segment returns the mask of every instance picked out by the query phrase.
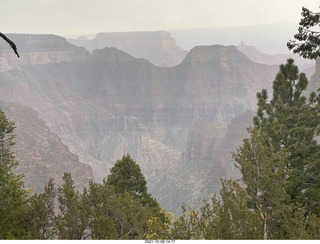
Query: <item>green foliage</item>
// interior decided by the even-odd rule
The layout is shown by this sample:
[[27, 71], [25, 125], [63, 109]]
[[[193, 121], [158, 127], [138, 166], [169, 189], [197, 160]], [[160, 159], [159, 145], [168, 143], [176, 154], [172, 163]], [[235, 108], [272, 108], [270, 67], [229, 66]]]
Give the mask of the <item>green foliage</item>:
[[260, 217], [263, 228], [263, 238], [268, 239], [273, 234], [273, 230], [270, 227], [274, 221], [278, 221], [278, 216], [284, 211], [283, 209], [288, 198], [285, 189], [285, 166], [287, 157], [284, 153], [279, 154], [273, 149], [272, 144], [268, 136], [258, 129], [258, 127], [252, 127], [248, 129], [251, 137], [243, 140], [243, 146], [241, 146], [233, 156], [236, 162], [236, 166], [239, 168], [242, 175], [242, 180], [245, 185], [248, 196], [248, 204]]
[[[118, 204], [118, 198], [114, 190], [114, 188], [106, 184], [106, 181], [102, 184], [94, 183], [92, 180], [89, 185], [88, 193], [89, 197], [89, 204], [90, 208], [89, 213], [91, 217], [89, 225], [92, 229], [92, 239], [118, 239], [119, 235], [115, 227], [115, 223], [111, 216], [114, 209]], [[102, 226], [102, 223], [105, 223], [105, 226]]]
[[261, 222], [259, 222], [259, 216], [247, 206], [247, 192], [240, 187], [238, 183], [229, 179], [230, 180], [222, 180], [221, 201], [215, 196], [212, 197], [211, 202], [204, 201], [204, 205], [197, 211], [187, 208], [183, 205], [183, 216], [173, 220], [173, 226], [171, 230], [170, 237], [173, 239], [217, 239], [258, 239], [262, 234]]
[[132, 197], [128, 192], [121, 194], [117, 193], [113, 185], [108, 184], [105, 179], [102, 184], [91, 181], [88, 188], [84, 188], [82, 192], [76, 190], [70, 173], [65, 173], [63, 177], [64, 184], [56, 190], [54, 187], [53, 179], [50, 179], [44, 193], [32, 196], [30, 200], [30, 208], [27, 216], [28, 228], [30, 239], [61, 239], [66, 240], [95, 239], [145, 239], [148, 234], [148, 223], [150, 219], [157, 219], [163, 224], [160, 218], [153, 215], [153, 209], [149, 207], [149, 204], [143, 205], [141, 199]]
[[301, 95], [302, 91], [306, 89], [308, 82], [304, 74], [299, 74], [297, 66], [295, 66], [293, 60], [289, 59], [287, 65], [281, 65], [273, 85], [273, 97], [269, 104], [267, 93], [265, 90], [257, 94], [259, 108], [253, 122], [270, 138], [271, 145], [277, 154], [287, 154], [288, 158], [285, 167], [285, 172], [287, 179], [287, 183], [286, 190], [293, 202], [301, 202], [307, 210], [318, 214], [320, 213], [319, 182], [320, 146], [315, 139], [320, 133], [320, 122], [319, 117], [320, 105], [320, 96], [314, 92], [310, 94], [309, 99]]
[[[258, 220], [258, 215], [249, 208], [247, 204], [248, 197], [248, 193], [235, 181], [229, 180], [222, 180], [222, 189], [220, 193], [222, 198], [221, 209], [219, 212], [219, 217], [220, 223], [218, 235], [219, 239], [260, 239], [261, 229], [261, 224]], [[228, 233], [226, 236], [225, 229]]]
[[[140, 200], [132, 198], [130, 194], [126, 192], [126, 193], [120, 195], [115, 192], [114, 188], [105, 181], [101, 184], [91, 182], [89, 188], [89, 193], [91, 210], [91, 220], [90, 225], [93, 231], [92, 239], [142, 239], [145, 235], [147, 231], [147, 221], [151, 215], [148, 207], [141, 206]], [[104, 220], [107, 224], [107, 226], [102, 226], [101, 224]]]
[[124, 194], [125, 192], [129, 192], [134, 198], [138, 198], [140, 199], [145, 198], [147, 194], [147, 190], [146, 181], [144, 177], [138, 164], [128, 155], [126, 156], [124, 155], [121, 160], [118, 160], [114, 166], [110, 171], [110, 174], [107, 179], [108, 184], [113, 185], [116, 193], [120, 194]]
[[305, 74], [301, 74], [291, 58], [286, 64], [281, 66], [273, 84], [273, 98], [269, 101], [267, 91], [263, 90], [257, 94], [258, 104], [257, 116], [253, 119], [255, 126], [247, 129], [251, 136], [244, 140], [242, 145], [233, 156], [242, 175], [242, 188], [236, 181], [228, 180], [222, 180], [221, 200], [214, 196], [211, 203], [205, 202], [204, 206], [198, 211], [183, 207], [183, 216], [173, 220], [169, 235], [173, 239], [219, 239], [320, 239], [319, 231], [315, 226], [319, 225], [320, 189], [319, 181], [320, 177], [320, 147], [316, 140], [320, 133], [320, 96], [313, 92], [308, 99], [301, 94], [307, 87], [308, 82]]
[[303, 18], [301, 20], [299, 24], [298, 33], [294, 35], [295, 40], [291, 40], [286, 44], [290, 50], [293, 49], [293, 52], [300, 54], [300, 56], [310, 59], [316, 59], [320, 54], [319, 45], [320, 47], [320, 35], [319, 31], [315, 31], [314, 28], [320, 24], [320, 13], [315, 13], [311, 11], [304, 7], [303, 6], [301, 14]]
[[113, 221], [108, 215], [104, 215], [100, 216], [98, 214], [93, 220], [91, 224], [92, 232], [92, 239], [97, 240], [119, 239], [118, 238], [118, 234]]
[[30, 200], [30, 214], [29, 212], [30, 218], [30, 235], [32, 239], [53, 239], [55, 234], [54, 227], [54, 202], [56, 195], [54, 185], [54, 181], [51, 177], [49, 181], [45, 188], [44, 193], [38, 195], [38, 194], [33, 195]]
[[58, 239], [69, 240], [75, 240], [84, 239], [84, 231], [86, 230], [88, 223], [88, 217], [86, 214], [84, 203], [85, 203], [84, 198], [87, 194], [80, 195], [79, 191], [75, 190], [74, 183], [71, 177], [71, 173], [65, 173], [63, 177], [64, 182], [63, 186], [58, 188], [58, 194], [57, 192], [60, 213], [55, 217], [55, 224], [56, 232]]
[[141, 200], [140, 201], [143, 207], [148, 205], [154, 216], [160, 217], [162, 221], [165, 221], [165, 217], [158, 202], [152, 197], [150, 193], [147, 192], [147, 187], [145, 178], [141, 171], [139, 165], [131, 158], [129, 154], [123, 156], [122, 159], [117, 161], [113, 168], [109, 169], [111, 174], [107, 177], [107, 184], [114, 186], [115, 192], [122, 195], [128, 192], [133, 198]]
[[70, 172], [63, 175], [64, 184], [56, 189], [53, 179], [49, 181], [42, 194], [36, 194], [27, 200], [27, 193], [23, 188], [22, 176], [14, 174], [12, 170], [17, 166], [12, 149], [14, 142], [14, 123], [6, 118], [5, 114], [0, 109], [0, 239], [120, 239], [124, 240], [129, 239], [319, 239], [320, 211], [320, 147], [316, 140], [320, 133], [320, 95], [314, 92], [307, 98], [302, 95], [308, 84], [305, 74], [301, 74], [291, 58], [286, 64], [281, 66], [273, 84], [273, 98], [269, 101], [267, 91], [263, 90], [257, 94], [258, 108], [254, 121], [255, 125], [249, 128], [250, 137], [243, 140], [243, 144], [233, 156], [236, 162], [236, 167], [240, 170], [242, 182], [225, 179], [221, 179], [222, 187], [219, 197], [213, 196], [210, 201], [204, 201], [204, 205], [197, 211], [182, 205], [183, 215], [175, 219], [172, 214], [165, 212], [147, 190], [147, 183], [138, 164], [128, 155], [117, 161], [108, 177], [101, 183], [89, 182], [89, 186], [81, 191], [75, 188]]
[[15, 137], [14, 132], [15, 126], [14, 122], [8, 120], [4, 112], [0, 108], [0, 239], [23, 239], [27, 237], [26, 228], [26, 223], [24, 223], [24, 215], [27, 211], [27, 193], [24, 189], [24, 185], [22, 179], [23, 175], [16, 175], [12, 170], [19, 164], [15, 159], [12, 149], [15, 143], [14, 140]]
[[[164, 222], [161, 218], [152, 216], [151, 217], [148, 221], [148, 232], [145, 238], [146, 239], [163, 239], [161, 240], [169, 239], [173, 239], [170, 233], [170, 229], [172, 224], [173, 224], [173, 214], [169, 212], [165, 212], [163, 209], [163, 213], [165, 216], [165, 220]], [[177, 239], [179, 238], [174, 238]]]

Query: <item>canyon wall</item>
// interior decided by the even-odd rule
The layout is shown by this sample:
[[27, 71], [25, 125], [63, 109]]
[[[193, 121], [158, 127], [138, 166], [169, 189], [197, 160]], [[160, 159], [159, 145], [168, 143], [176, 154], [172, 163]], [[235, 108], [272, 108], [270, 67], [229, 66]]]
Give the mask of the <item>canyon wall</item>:
[[43, 192], [45, 186], [48, 182], [50, 178], [54, 178], [56, 185], [62, 185], [63, 183], [62, 177], [65, 172], [70, 172], [74, 180], [75, 185], [78, 189], [88, 185], [89, 181], [94, 179], [93, 172], [90, 166], [80, 162], [78, 156], [77, 156], [69, 151], [68, 147], [61, 142], [61, 138], [52, 132], [39, 117], [38, 113], [30, 108], [16, 104], [11, 104], [0, 102], [1, 109], [5, 112], [8, 119], [14, 121], [16, 128], [14, 132], [16, 136], [15, 141], [16, 143], [13, 149], [16, 155], [16, 159], [19, 163], [18, 167], [15, 170], [16, 173], [25, 175], [24, 176], [23, 180], [26, 187], [37, 193]]
[[[279, 66], [259, 64], [252, 61], [234, 46], [225, 46], [219, 45], [194, 47], [185, 57], [181, 63], [173, 67], [163, 67], [155, 66], [146, 59], [138, 58], [116, 48], [106, 48], [94, 50], [91, 54], [83, 48], [75, 47], [62, 38], [50, 35], [44, 36], [13, 35], [9, 37], [16, 41], [22, 59], [31, 55], [28, 62], [17, 65], [15, 69], [6, 69], [0, 73], [0, 100], [30, 107], [36, 111], [51, 131], [60, 137], [62, 142], [69, 148], [70, 152], [78, 156], [81, 163], [86, 164], [92, 168], [95, 180], [100, 181], [108, 175], [110, 167], [125, 154], [129, 153], [139, 164], [147, 180], [151, 192], [168, 211], [176, 211], [187, 198], [193, 203], [201, 203], [200, 199], [219, 189], [219, 179], [224, 176], [229, 177], [233, 175], [232, 167], [233, 163], [217, 150], [228, 133], [228, 124], [235, 118], [250, 110], [256, 110], [256, 93], [263, 88], [271, 89], [272, 82]], [[44, 63], [36, 58], [39, 52], [37, 48], [45, 47], [48, 53], [53, 50], [62, 54], [53, 56]], [[9, 49], [1, 48], [0, 58], [6, 56]], [[192, 185], [198, 181], [196, 188]]]
[[175, 40], [172, 38], [170, 33], [166, 31], [142, 31], [140, 32], [110, 32], [98, 33], [94, 39], [90, 40], [85, 37], [81, 37], [77, 39], [68, 39], [69, 42], [77, 46], [83, 47], [92, 52], [94, 49], [103, 49], [106, 47], [114, 47], [126, 52], [135, 57], [147, 59], [156, 66], [173, 66], [179, 64], [188, 52], [184, 50], [177, 45]]

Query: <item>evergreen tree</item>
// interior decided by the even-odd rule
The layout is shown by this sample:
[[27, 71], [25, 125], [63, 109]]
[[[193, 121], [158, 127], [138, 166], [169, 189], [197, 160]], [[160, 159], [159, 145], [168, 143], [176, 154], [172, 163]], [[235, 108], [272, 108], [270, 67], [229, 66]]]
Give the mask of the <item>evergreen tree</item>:
[[145, 178], [141, 171], [139, 165], [131, 158], [129, 154], [123, 156], [122, 159], [117, 161], [113, 168], [109, 169], [111, 174], [107, 177], [107, 183], [113, 186], [117, 194], [123, 195], [127, 192], [135, 199], [139, 199], [143, 207], [144, 206], [148, 205], [151, 211], [153, 212], [154, 216], [160, 217], [165, 222], [165, 217], [158, 202], [152, 197], [150, 193], [147, 192], [147, 187]]
[[64, 182], [63, 186], [58, 188], [58, 196], [59, 208], [60, 212], [55, 218], [55, 226], [58, 239], [71, 240], [78, 240], [85, 239], [86, 235], [84, 233], [88, 226], [88, 216], [85, 210], [84, 204], [84, 200], [79, 192], [75, 189], [73, 180], [70, 173], [64, 173], [63, 178]]
[[291, 40], [286, 44], [290, 50], [293, 49], [293, 52], [296, 53], [305, 58], [312, 59], [316, 59], [320, 54], [320, 32], [314, 29], [315, 27], [319, 27], [320, 23], [320, 13], [316, 13], [311, 11], [304, 7], [302, 9], [302, 18], [299, 24], [298, 33], [294, 35], [295, 40]]
[[300, 94], [307, 88], [308, 81], [304, 73], [299, 74], [298, 69], [293, 60], [289, 59], [286, 65], [281, 65], [279, 71], [273, 84], [273, 98], [269, 103], [266, 89], [257, 94], [258, 102], [259, 107], [254, 122], [262, 132], [270, 137], [270, 143], [277, 154], [287, 154], [287, 159], [285, 167], [287, 185], [286, 190], [290, 197], [293, 203], [302, 203], [306, 210], [313, 212], [319, 215], [320, 205], [319, 189], [320, 185], [320, 146], [315, 139], [320, 134], [320, 96], [313, 92], [308, 99]]
[[15, 126], [14, 122], [8, 120], [4, 112], [0, 108], [0, 239], [23, 239], [27, 237], [26, 227], [26, 223], [24, 223], [24, 214], [27, 210], [27, 193], [24, 189], [22, 178], [24, 176], [15, 174], [12, 170], [19, 164], [15, 159], [14, 153], [12, 149], [15, 144], [14, 139], [15, 137], [14, 132]]
[[119, 206], [118, 197], [115, 192], [113, 186], [107, 185], [105, 179], [103, 184], [95, 183], [92, 180], [89, 184], [88, 192], [90, 204], [90, 220], [89, 225], [92, 231], [92, 239], [119, 239], [119, 234], [115, 226], [114, 218], [116, 210]]
[[92, 239], [144, 239], [147, 233], [147, 222], [151, 217], [152, 215], [148, 206], [142, 206], [140, 200], [133, 198], [127, 191], [123, 194], [116, 194], [113, 186], [108, 184], [104, 179], [102, 184], [90, 182], [89, 192], [91, 211], [91, 220], [89, 224], [92, 230]]
[[173, 238], [170, 232], [171, 225], [173, 224], [173, 214], [169, 212], [165, 212], [167, 213], [164, 213], [166, 219], [163, 221], [158, 217], [156, 217], [152, 216], [148, 221], [148, 232], [145, 238], [146, 239], [159, 239], [163, 240], [168, 239], [182, 239], [180, 238]]
[[239, 185], [237, 181], [234, 181], [230, 179], [224, 180], [223, 178], [222, 183], [222, 189], [220, 193], [222, 201], [219, 203], [216, 211], [217, 213], [218, 220], [216, 224], [216, 230], [217, 239], [261, 239], [262, 227], [261, 229], [262, 224], [259, 221], [259, 215], [248, 206], [248, 200], [249, 196], [248, 192]]
[[206, 240], [219, 239], [231, 240], [238, 239], [261, 239], [262, 233], [262, 224], [259, 220], [259, 215], [250, 209], [247, 204], [248, 194], [237, 182], [230, 179], [226, 180], [222, 179], [222, 188], [220, 192], [221, 197], [220, 201], [214, 194], [210, 202], [204, 201], [204, 204], [199, 211], [193, 210], [189, 207], [187, 208], [183, 205], [183, 215], [176, 219], [172, 220], [173, 223], [169, 235], [171, 239], [208, 239]]
[[38, 195], [38, 194], [33, 195], [30, 200], [30, 229], [32, 239], [53, 239], [55, 234], [54, 229], [54, 216], [55, 218], [54, 209], [54, 203], [56, 194], [54, 186], [54, 181], [51, 177], [49, 181], [45, 188], [44, 193]]
[[110, 169], [110, 174], [107, 179], [108, 184], [113, 185], [116, 193], [120, 194], [124, 194], [125, 192], [129, 192], [132, 197], [142, 199], [147, 197], [147, 189], [145, 177], [144, 177], [138, 164], [128, 155], [122, 157], [122, 159], [117, 161], [113, 168]]
[[268, 136], [262, 132], [257, 127], [248, 128], [251, 137], [243, 140], [243, 144], [233, 156], [236, 162], [236, 165], [240, 170], [242, 176], [242, 180], [245, 186], [248, 197], [248, 206], [254, 210], [260, 218], [263, 226], [263, 239], [269, 239], [274, 237], [279, 238], [275, 232], [281, 232], [281, 226], [277, 226], [275, 230], [270, 227], [277, 225], [273, 222], [279, 222], [281, 214], [285, 212], [287, 197], [285, 189], [285, 165], [287, 157], [284, 153], [279, 154], [274, 150]]

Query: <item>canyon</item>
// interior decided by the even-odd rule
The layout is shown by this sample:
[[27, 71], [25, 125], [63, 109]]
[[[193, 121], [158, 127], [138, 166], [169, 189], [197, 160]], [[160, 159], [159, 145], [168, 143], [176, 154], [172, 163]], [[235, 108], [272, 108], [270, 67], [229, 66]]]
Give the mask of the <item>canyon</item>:
[[143, 58], [158, 66], [175, 66], [181, 62], [187, 53], [187, 51], [178, 46], [175, 40], [168, 31], [141, 31], [139, 32], [105, 32], [97, 33], [93, 39], [89, 39], [85, 36], [81, 36], [75, 39], [68, 38], [68, 42], [77, 46], [83, 47], [91, 52], [97, 49], [102, 49], [106, 47], [114, 47], [123, 51], [137, 58]]
[[[0, 44], [0, 99], [10, 119], [17, 120], [17, 157], [20, 161], [19, 172], [24, 173], [30, 187], [40, 192], [40, 185], [50, 177], [56, 177], [59, 184], [63, 171], [70, 171], [77, 180], [77, 185], [84, 185], [87, 180], [101, 181], [109, 174], [109, 170], [117, 160], [127, 153], [139, 164], [143, 173], [146, 177], [149, 191], [160, 203], [163, 208], [176, 214], [180, 214], [182, 203], [197, 206], [220, 190], [220, 177], [239, 177], [239, 173], [235, 167], [231, 155], [241, 143], [242, 139], [247, 136], [245, 128], [252, 124], [252, 118], [256, 109], [256, 93], [264, 88], [271, 90], [273, 80], [278, 70], [278, 65], [267, 65], [252, 61], [235, 46], [212, 45], [194, 47], [185, 55], [181, 62], [169, 67], [156, 66], [144, 57], [136, 57], [122, 50], [112, 47], [90, 50], [70, 44], [66, 39], [53, 35], [43, 35], [11, 34], [10, 38], [16, 41], [21, 58], [17, 60], [7, 46]], [[48, 162], [41, 158], [31, 157], [25, 150], [33, 147], [32, 151], [45, 151], [49, 154], [53, 153]], [[26, 131], [43, 141], [29, 145], [30, 138], [21, 132]], [[25, 122], [29, 115], [44, 122]], [[10, 107], [19, 106], [13, 110], [23, 114], [19, 116], [10, 112]], [[31, 177], [43, 179], [40, 183], [31, 182]], [[32, 164], [26, 157], [44, 167], [36, 166], [27, 166]], [[26, 127], [38, 123], [42, 126], [32, 128]], [[47, 148], [43, 145], [51, 145], [55, 150]], [[168, 36], [165, 32], [163, 39], [167, 40]], [[46, 130], [49, 136], [41, 135]], [[19, 141], [25, 140], [19, 148]], [[53, 170], [55, 164], [59, 170]], [[54, 138], [55, 143], [48, 143]]]

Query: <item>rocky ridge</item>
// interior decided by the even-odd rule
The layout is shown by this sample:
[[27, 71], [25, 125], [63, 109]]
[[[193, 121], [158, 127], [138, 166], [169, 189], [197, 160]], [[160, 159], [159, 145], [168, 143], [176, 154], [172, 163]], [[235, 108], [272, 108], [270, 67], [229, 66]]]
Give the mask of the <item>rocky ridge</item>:
[[4, 72], [12, 70], [17, 70], [23, 65], [36, 65], [53, 63], [72, 62], [81, 62], [88, 61], [89, 57], [89, 52], [82, 48], [77, 47], [70, 44], [63, 38], [59, 36], [53, 35], [43, 35], [21, 34], [8, 34], [7, 36], [13, 40], [18, 47], [18, 51], [23, 54], [18, 60], [7, 43], [1, 42], [0, 45], [0, 72]]
[[52, 132], [39, 117], [38, 113], [30, 108], [15, 104], [9, 104], [0, 102], [1, 109], [5, 112], [9, 120], [14, 120], [16, 127], [15, 131], [16, 137], [15, 139], [16, 143], [14, 150], [16, 154], [16, 159], [19, 163], [19, 165], [15, 171], [20, 174], [24, 174], [24, 182], [26, 187], [31, 189], [37, 193], [43, 192], [45, 186], [50, 178], [54, 178], [57, 185], [62, 185], [63, 182], [62, 177], [64, 172], [70, 172], [73, 176], [77, 189], [87, 185], [90, 180], [94, 179], [93, 172], [90, 166], [87, 165], [80, 162], [78, 156], [77, 156], [69, 151], [68, 147], [61, 142], [61, 138]]
[[[251, 109], [255, 110], [256, 102], [255, 93], [263, 88], [270, 88], [278, 67], [254, 63], [234, 46], [214, 45], [197, 47], [190, 51], [179, 65], [169, 68], [155, 66], [145, 59], [139, 59], [115, 48], [107, 48], [96, 50], [85, 59], [67, 62], [63, 59], [44, 64], [21, 64], [18, 69], [0, 72], [0, 96], [3, 101], [22, 104], [36, 110], [49, 128], [69, 147], [70, 151], [78, 156], [80, 161], [91, 166], [96, 180], [100, 180], [107, 175], [111, 166], [124, 154], [129, 153], [139, 164], [148, 181], [151, 191], [169, 211], [176, 211], [175, 207], [167, 202], [168, 198], [163, 196], [165, 189], [172, 197], [177, 191], [173, 189], [181, 187], [181, 194], [171, 200], [180, 206], [183, 198], [192, 195], [192, 201], [198, 201], [204, 192], [209, 193], [212, 184], [204, 173], [211, 172], [215, 182], [220, 176], [229, 174], [228, 165], [222, 167], [212, 162], [214, 158], [209, 151], [218, 146], [223, 137], [223, 133], [232, 119]], [[185, 162], [194, 162], [199, 155], [205, 166], [199, 168], [197, 163], [182, 164]], [[84, 49], [64, 44], [70, 49], [82, 55]], [[162, 180], [166, 177], [172, 179], [177, 186], [171, 186]], [[196, 192], [192, 186], [200, 176], [203, 187], [198, 183]], [[68, 52], [68, 48], [61, 44], [61, 51]], [[214, 138], [203, 138], [214, 133]], [[204, 127], [195, 127], [195, 123]], [[26, 54], [21, 50], [21, 57]], [[38, 41], [42, 42], [40, 36]]]
[[84, 37], [81, 37], [77, 39], [68, 39], [69, 42], [77, 46], [83, 47], [92, 52], [94, 49], [103, 49], [106, 47], [114, 47], [126, 52], [135, 57], [147, 59], [156, 66], [173, 66], [179, 64], [185, 56], [187, 52], [178, 46], [173, 38], [172, 38], [170, 33], [165, 31], [142, 31], [140, 32], [110, 32], [98, 33], [94, 39], [90, 40]]
[[311, 60], [305, 59], [300, 56], [297, 54], [276, 54], [272, 55], [268, 54], [258, 51], [256, 47], [254, 46], [246, 45], [245, 43], [241, 42], [241, 44], [237, 46], [238, 50], [240, 51], [246, 55], [252, 60], [255, 62], [265, 64], [272, 65], [276, 65], [285, 64], [289, 58], [293, 58], [295, 60], [295, 64], [299, 67], [299, 69], [306, 73], [310, 78], [313, 73], [314, 73], [314, 68], [315, 62]]
[[171, 211], [179, 216], [182, 212], [182, 203], [190, 206], [194, 209], [201, 207], [203, 199], [208, 200], [221, 189], [220, 178], [229, 178], [240, 179], [240, 174], [238, 170], [234, 165], [234, 161], [232, 155], [241, 144], [243, 139], [249, 136], [246, 130], [252, 123], [254, 112], [250, 111], [245, 112], [231, 121], [226, 128], [216, 123], [206, 124], [197, 124], [190, 130], [185, 150], [183, 151], [181, 159], [170, 166], [165, 171], [166, 173], [159, 176], [150, 186], [150, 190], [155, 193], [155, 197], [161, 202], [166, 209]]

